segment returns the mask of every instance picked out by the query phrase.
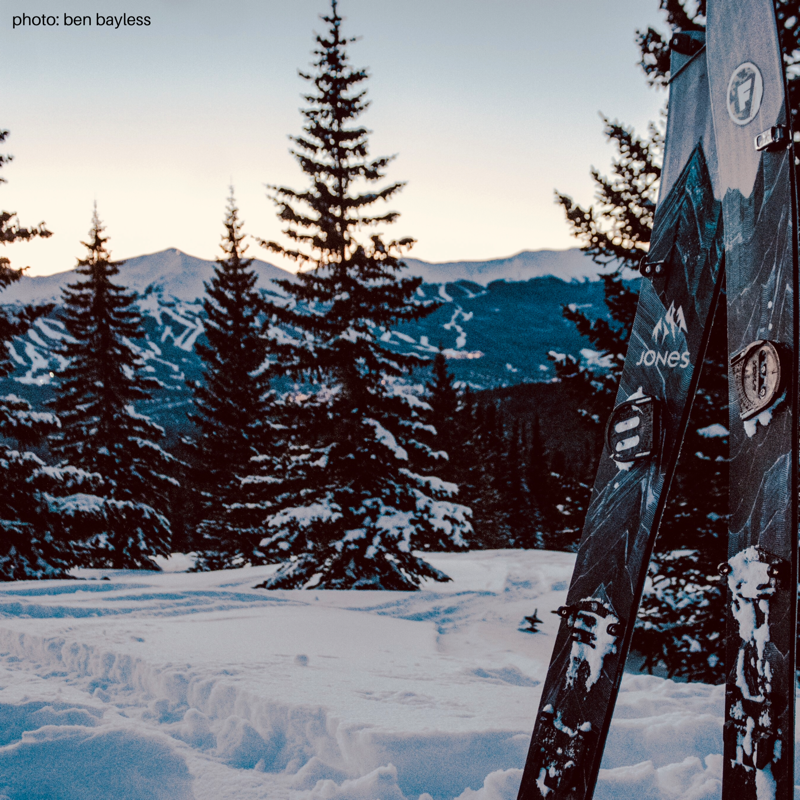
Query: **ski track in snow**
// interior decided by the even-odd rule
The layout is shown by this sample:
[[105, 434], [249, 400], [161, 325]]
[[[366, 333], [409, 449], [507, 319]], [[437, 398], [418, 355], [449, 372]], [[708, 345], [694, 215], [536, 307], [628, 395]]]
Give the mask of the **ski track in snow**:
[[[543, 681], [559, 620], [551, 611], [564, 601], [575, 555], [540, 551], [481, 551], [462, 554], [427, 554], [425, 558], [454, 578], [450, 584], [427, 583], [420, 593], [252, 590], [274, 567], [199, 574], [84, 570], [85, 581], [17, 582], [0, 586], [0, 798], [57, 797], [61, 800], [257, 800], [515, 800]], [[596, 800], [714, 800], [720, 797], [723, 687], [671, 682], [654, 676], [625, 675], [606, 750]], [[536, 609], [544, 621], [538, 634], [520, 632], [521, 620]], [[176, 556], [166, 566], [173, 569], [188, 559]]]
[[75, 341], [73, 337], [67, 333], [64, 324], [58, 320], [42, 318], [38, 318], [34, 323], [35, 327], [39, 328], [40, 331], [49, 338], [58, 342], [64, 341], [73, 342]]
[[[31, 364], [30, 368], [26, 374], [20, 378], [17, 378], [18, 382], [24, 384], [41, 384], [49, 382], [49, 366], [48, 362], [39, 352], [36, 346], [30, 342], [25, 341], [24, 351]], [[34, 333], [30, 329], [27, 334]], [[36, 372], [42, 373], [37, 377]]]
[[26, 362], [18, 354], [13, 346], [12, 342], [6, 342], [5, 344], [12, 358], [16, 363], [24, 366]]
[[465, 348], [467, 340], [467, 336], [466, 331], [457, 323], [460, 316], [465, 323], [470, 321], [473, 316], [473, 312], [464, 312], [461, 306], [457, 306], [449, 322], [442, 327], [446, 330], [455, 330], [457, 334], [457, 338], [455, 346], [457, 350], [461, 350]]

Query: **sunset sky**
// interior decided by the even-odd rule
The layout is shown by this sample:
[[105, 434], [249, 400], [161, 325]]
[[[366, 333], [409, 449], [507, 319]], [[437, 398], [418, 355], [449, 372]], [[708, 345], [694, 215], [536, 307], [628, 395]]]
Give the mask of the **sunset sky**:
[[[23, 224], [45, 220], [54, 233], [50, 240], [4, 248], [15, 266], [30, 265], [32, 276], [70, 269], [82, 252], [95, 200], [107, 228], [113, 255], [119, 259], [176, 247], [203, 259], [217, 256], [228, 186], [233, 183], [248, 233], [269, 239], [281, 236], [265, 183], [304, 188], [304, 177], [288, 151], [288, 135], [301, 132], [299, 70], [309, 68], [314, 31], [323, 31], [324, 0], [234, 0], [230, 2], [79, 0], [5, 4], [0, 22], [4, 68], [2, 128], [11, 130], [3, 151], [15, 157], [3, 171], [0, 208], [17, 211]], [[362, 37], [350, 49], [352, 64], [371, 70], [367, 87], [372, 106], [362, 120], [371, 130], [372, 155], [397, 154], [386, 179], [408, 181], [405, 189], [391, 204], [402, 216], [391, 233], [418, 239], [413, 256], [430, 261], [474, 260], [504, 257], [525, 249], [564, 249], [575, 245], [552, 194], [556, 188], [587, 202], [592, 199], [591, 165], [607, 171], [614, 152], [603, 140], [600, 112], [643, 130], [658, 116], [666, 94], [649, 88], [636, 64], [635, 29], [662, 24], [655, 0], [568, 0], [501, 0], [491, 3], [474, 0], [339, 0], [345, 33]], [[150, 15], [149, 27], [64, 27], [62, 14], [95, 16], [100, 6], [102, 15]], [[58, 15], [59, 27], [12, 27], [12, 16], [25, 13]], [[280, 263], [253, 244], [249, 254]]]

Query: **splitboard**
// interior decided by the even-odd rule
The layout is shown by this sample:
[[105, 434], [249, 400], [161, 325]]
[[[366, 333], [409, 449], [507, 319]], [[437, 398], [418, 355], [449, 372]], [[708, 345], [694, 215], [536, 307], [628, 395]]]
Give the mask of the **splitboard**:
[[664, 171], [649, 255], [642, 265], [643, 280], [624, 369], [576, 559], [576, 564], [550, 665], [519, 792], [519, 800], [584, 800], [592, 795], [640, 601], [651, 552], [690, 411], [721, 281], [721, 210], [711, 182], [716, 172], [716, 154], [709, 103], [705, 52], [701, 38], [685, 34], [673, 40], [672, 75]]
[[793, 797], [797, 522], [797, 272], [793, 154], [787, 119], [785, 81], [772, 0], [708, 0], [708, 55], [711, 102], [719, 157], [717, 197], [722, 198], [728, 311], [731, 483], [728, 563], [720, 566], [728, 585], [726, 718], [724, 732], [723, 796], [746, 800], [788, 800]]

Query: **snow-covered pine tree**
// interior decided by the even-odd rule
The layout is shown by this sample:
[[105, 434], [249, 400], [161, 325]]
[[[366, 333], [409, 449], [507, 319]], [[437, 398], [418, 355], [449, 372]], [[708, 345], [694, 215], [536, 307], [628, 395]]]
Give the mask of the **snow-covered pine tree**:
[[[15, 336], [22, 335], [36, 318], [52, 311], [53, 305], [19, 307], [13, 310], [0, 305], [0, 346], [0, 377], [7, 377], [13, 369], [10, 351], [6, 346]], [[52, 235], [44, 223], [28, 228], [21, 226], [15, 212], [0, 211], [0, 244], [5, 245], [20, 241], [29, 241], [35, 238], [46, 238]], [[26, 268], [12, 268], [9, 258], [0, 255], [0, 292], [19, 279]], [[0, 168], [12, 161], [12, 156], [0, 154]], [[0, 143], [4, 142], [10, 131], [0, 129]], [[7, 182], [4, 177], [0, 177], [0, 185]]]
[[[47, 436], [57, 429], [59, 423], [54, 415], [32, 409], [28, 402], [12, 394], [0, 397], [0, 565], [0, 581], [69, 577], [68, 570], [77, 563], [76, 543], [79, 538], [89, 537], [105, 517], [104, 503], [92, 494], [99, 483], [99, 477], [71, 467], [57, 468], [47, 466], [30, 448], [39, 447]], [[36, 319], [51, 310], [52, 306], [5, 307], [0, 304], [0, 378], [8, 377], [13, 370], [10, 345], [14, 337], [24, 334]], [[0, 213], [0, 244], [51, 236], [43, 223], [33, 228], [21, 227], [13, 211]], [[0, 255], [0, 292], [19, 278], [24, 270], [12, 268], [8, 258]], [[0, 167], [9, 162], [12, 157], [0, 155]], [[0, 130], [0, 142], [5, 141], [8, 131]]]
[[[232, 188], [225, 219], [221, 246], [225, 258], [219, 258], [211, 281], [207, 283], [203, 306], [206, 316], [204, 337], [195, 348], [203, 361], [203, 380], [193, 384], [195, 412], [189, 416], [198, 431], [192, 443], [192, 463], [193, 484], [200, 504], [199, 524], [192, 543], [198, 555], [194, 569], [201, 570], [225, 568], [264, 562], [257, 544], [264, 535], [248, 536], [249, 528], [241, 526], [241, 513], [253, 496], [254, 483], [243, 485], [243, 480], [256, 470], [250, 460], [269, 450], [271, 435], [267, 408], [270, 374], [267, 368], [267, 342], [261, 335], [262, 324], [259, 318], [263, 305], [251, 259], [244, 256], [247, 247]], [[231, 504], [237, 513], [229, 514]]]
[[0, 495], [0, 581], [69, 578], [69, 569], [81, 563], [80, 554], [85, 545], [105, 522], [107, 510], [104, 501], [94, 495], [100, 483], [99, 477], [71, 467], [57, 468], [48, 466], [29, 448], [40, 447], [47, 436], [58, 428], [58, 420], [54, 415], [32, 409], [28, 402], [14, 395], [0, 396], [0, 479], [3, 489]]
[[140, 315], [135, 306], [135, 295], [112, 281], [123, 262], [112, 262], [103, 229], [95, 207], [85, 258], [79, 260], [76, 272], [82, 279], [65, 287], [62, 294], [62, 320], [69, 335], [58, 350], [67, 365], [56, 375], [56, 393], [51, 405], [62, 423], [50, 440], [52, 451], [66, 463], [100, 476], [108, 514], [106, 530], [87, 543], [86, 557], [93, 566], [158, 569], [151, 556], [170, 554], [170, 526], [166, 515], [169, 491], [178, 484], [173, 476], [176, 461], [158, 445], [164, 430], [134, 409], [134, 404], [149, 398], [149, 391], [159, 384], [147, 374], [134, 341], [144, 337]]
[[[368, 106], [362, 86], [368, 71], [351, 67], [347, 50], [353, 39], [343, 38], [336, 0], [332, 0], [330, 12], [322, 17], [328, 30], [316, 37], [314, 74], [300, 74], [310, 85], [302, 135], [293, 138], [293, 154], [311, 183], [305, 191], [272, 187], [291, 247], [265, 241], [267, 248], [293, 260], [301, 266], [298, 282], [283, 283], [291, 303], [269, 309], [275, 320], [268, 330], [285, 342], [273, 345], [285, 371], [301, 382], [282, 405], [291, 429], [288, 468], [280, 475], [281, 511], [269, 515], [264, 546], [285, 559], [276, 575], [264, 585], [270, 588], [313, 587], [335, 589], [416, 589], [423, 578], [448, 579], [413, 552], [419, 543], [444, 535], [456, 544], [469, 529], [466, 508], [451, 501], [453, 487], [426, 470], [433, 457], [425, 442], [427, 405], [407, 377], [420, 360], [394, 352], [382, 340], [392, 325], [420, 318], [434, 308], [413, 302], [420, 279], [401, 278], [401, 255], [414, 241], [407, 239], [385, 241], [375, 227], [396, 221], [397, 212], [373, 213], [374, 204], [391, 199], [403, 186], [399, 183], [376, 189], [391, 158], [369, 158], [368, 130], [356, 122]], [[293, 342], [286, 343], [287, 328], [295, 333]]]
[[[426, 385], [424, 398], [430, 410], [423, 418], [428, 425], [427, 437], [425, 427], [419, 430], [420, 439], [426, 444], [430, 458], [424, 468], [434, 473], [441, 479], [457, 488], [457, 498], [461, 504], [469, 507], [463, 485], [464, 440], [458, 417], [462, 405], [461, 395], [447, 366], [447, 359], [441, 348], [434, 358], [430, 378]], [[449, 532], [436, 530], [433, 536], [418, 541], [417, 546], [420, 550], [449, 551], [463, 549], [465, 542], [459, 541], [454, 542]]]
[[[34, 413], [28, 403], [15, 395], [0, 396], [0, 484], [3, 488], [0, 494], [0, 581], [44, 577], [64, 577], [70, 565], [69, 550], [53, 538], [52, 531], [41, 524], [46, 507], [44, 498], [31, 486], [43, 462], [26, 448], [36, 445], [57, 423], [52, 415]], [[0, 378], [7, 378], [13, 370], [9, 346], [13, 337], [24, 334], [36, 318], [51, 309], [26, 307], [14, 309], [0, 306]], [[1, 211], [0, 216], [0, 243], [5, 244], [51, 235], [43, 223], [33, 229], [20, 226], [15, 212]], [[0, 292], [20, 278], [23, 270], [12, 268], [8, 258], [0, 255]], [[0, 168], [11, 160], [10, 156], [0, 155]], [[0, 143], [8, 136], [8, 130], [0, 130]], [[0, 177], [0, 183], [6, 183], [6, 178]]]

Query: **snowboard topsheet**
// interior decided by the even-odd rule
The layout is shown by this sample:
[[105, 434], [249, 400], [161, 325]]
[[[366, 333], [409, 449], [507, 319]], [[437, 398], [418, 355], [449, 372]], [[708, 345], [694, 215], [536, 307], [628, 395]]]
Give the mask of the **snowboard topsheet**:
[[520, 800], [580, 800], [591, 797], [632, 634], [654, 540], [690, 411], [721, 281], [720, 207], [712, 183], [717, 168], [714, 136], [708, 100], [708, 80], [703, 42], [697, 42], [692, 54], [673, 53], [670, 105], [664, 167], [650, 250], [645, 262], [639, 300], [614, 413], [611, 417], [565, 607], [559, 609], [562, 619], [541, 701], [519, 793]]
[[793, 153], [787, 119], [784, 73], [772, 0], [708, 0], [708, 54], [711, 101], [719, 159], [717, 197], [722, 198], [728, 310], [730, 417], [730, 509], [728, 562], [720, 568], [727, 578], [728, 608], [726, 663], [727, 676], [723, 774], [724, 796], [756, 800], [793, 799], [797, 521], [797, 277]]

